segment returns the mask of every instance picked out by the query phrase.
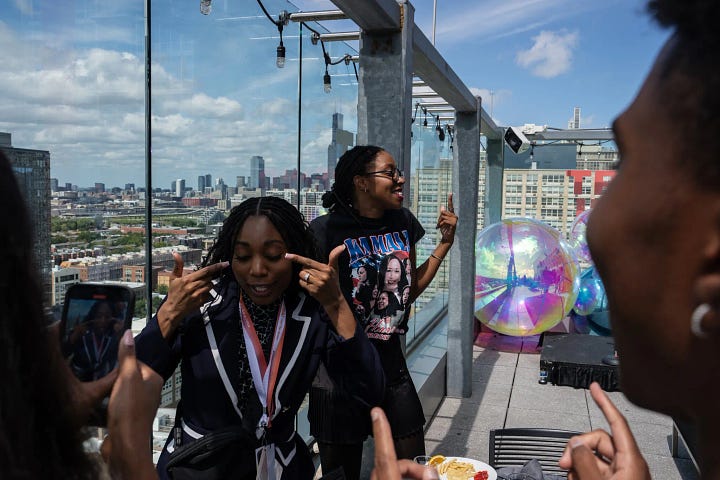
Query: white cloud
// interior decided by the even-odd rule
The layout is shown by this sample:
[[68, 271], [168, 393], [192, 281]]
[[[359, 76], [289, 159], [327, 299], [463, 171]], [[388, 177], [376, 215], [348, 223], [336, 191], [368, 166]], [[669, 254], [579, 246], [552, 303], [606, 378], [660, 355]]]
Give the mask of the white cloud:
[[544, 78], [552, 78], [567, 72], [571, 67], [573, 51], [577, 45], [579, 36], [577, 32], [557, 33], [549, 31], [543, 31], [533, 38], [535, 43], [530, 49], [518, 52], [516, 56], [516, 63], [520, 66], [524, 68], [530, 69], [533, 75]]
[[13, 0], [16, 7], [22, 14], [27, 15], [32, 15], [33, 11], [32, 0]]

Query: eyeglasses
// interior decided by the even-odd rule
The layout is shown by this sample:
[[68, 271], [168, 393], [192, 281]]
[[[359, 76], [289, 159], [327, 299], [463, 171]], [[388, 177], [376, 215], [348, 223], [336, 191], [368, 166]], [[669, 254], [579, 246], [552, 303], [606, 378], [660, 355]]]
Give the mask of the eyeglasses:
[[396, 183], [403, 175], [399, 168], [395, 167], [383, 170], [378, 171], [366, 172], [365, 175], [381, 175], [391, 179]]

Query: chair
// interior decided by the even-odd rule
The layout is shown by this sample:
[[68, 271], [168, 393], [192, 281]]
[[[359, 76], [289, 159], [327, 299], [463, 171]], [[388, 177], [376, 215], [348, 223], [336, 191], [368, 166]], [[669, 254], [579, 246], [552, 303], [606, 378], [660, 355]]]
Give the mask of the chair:
[[508, 428], [491, 430], [489, 437], [489, 463], [493, 468], [510, 467], [522, 467], [528, 460], [537, 459], [543, 468], [542, 472], [567, 477], [567, 472], [559, 467], [557, 463], [562, 454], [569, 439], [573, 436], [581, 434], [581, 432], [561, 430], [534, 428]]

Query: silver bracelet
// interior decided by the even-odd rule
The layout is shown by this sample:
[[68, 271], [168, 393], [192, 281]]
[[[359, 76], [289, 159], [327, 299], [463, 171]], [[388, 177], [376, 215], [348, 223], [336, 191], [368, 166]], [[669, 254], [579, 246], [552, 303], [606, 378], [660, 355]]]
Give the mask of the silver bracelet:
[[440, 262], [444, 261], [442, 260], [444, 259], [439, 257], [433, 253], [432, 254], [431, 252], [430, 257], [437, 259]]

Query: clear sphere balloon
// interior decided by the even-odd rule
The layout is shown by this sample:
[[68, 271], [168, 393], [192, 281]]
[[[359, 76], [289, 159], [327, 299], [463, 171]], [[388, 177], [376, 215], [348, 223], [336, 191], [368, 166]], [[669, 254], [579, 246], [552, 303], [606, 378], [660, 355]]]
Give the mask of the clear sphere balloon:
[[580, 213], [573, 222], [570, 229], [569, 240], [570, 245], [573, 249], [576, 256], [580, 261], [591, 264], [592, 260], [589, 248], [587, 242], [586, 234], [587, 224], [589, 218], [592, 210], [588, 209]]
[[538, 334], [555, 326], [570, 312], [575, 302], [579, 288], [578, 266], [569, 251], [567, 245], [556, 230], [537, 220], [525, 218], [507, 219], [487, 227], [478, 234], [476, 244], [475, 315], [480, 322], [499, 333], [515, 336], [526, 336]]
[[580, 275], [580, 286], [576, 301], [573, 308], [577, 314], [585, 316], [591, 314], [599, 307], [605, 296], [604, 287], [598, 275], [597, 275], [594, 267], [589, 267]]

